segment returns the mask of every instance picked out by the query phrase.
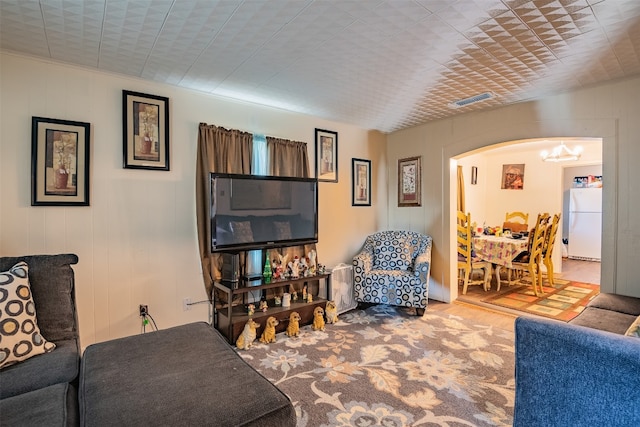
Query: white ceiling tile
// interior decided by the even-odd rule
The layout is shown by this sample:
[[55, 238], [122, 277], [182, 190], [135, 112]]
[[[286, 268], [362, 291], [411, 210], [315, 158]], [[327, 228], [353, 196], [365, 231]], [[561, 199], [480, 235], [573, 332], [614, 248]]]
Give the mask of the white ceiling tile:
[[[1, 0], [0, 5], [0, 48], [148, 79], [214, 94], [229, 96], [387, 132], [462, 113], [527, 100], [550, 93], [640, 74], [640, 0], [245, 0], [83, 0]], [[495, 98], [459, 109], [449, 108], [450, 102], [486, 91], [494, 92]]]

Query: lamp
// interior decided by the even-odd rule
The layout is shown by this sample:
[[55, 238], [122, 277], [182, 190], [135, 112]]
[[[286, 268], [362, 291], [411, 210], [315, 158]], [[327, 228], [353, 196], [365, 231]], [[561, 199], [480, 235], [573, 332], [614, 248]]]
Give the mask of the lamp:
[[559, 145], [553, 148], [551, 152], [545, 150], [541, 152], [542, 161], [557, 162], [577, 160], [580, 158], [582, 151], [582, 147], [577, 146], [572, 150], [565, 145], [562, 140]]

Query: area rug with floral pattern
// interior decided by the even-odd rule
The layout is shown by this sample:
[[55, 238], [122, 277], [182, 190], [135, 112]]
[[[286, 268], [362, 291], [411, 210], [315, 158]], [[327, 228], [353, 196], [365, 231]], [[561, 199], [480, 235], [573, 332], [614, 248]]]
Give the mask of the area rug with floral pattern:
[[327, 324], [324, 331], [313, 331], [310, 326], [301, 327], [300, 337], [291, 338], [282, 333], [277, 335], [277, 343], [263, 344], [256, 340], [251, 350], [237, 350], [244, 359], [290, 397], [297, 412], [297, 426], [511, 426], [514, 402], [514, 333], [452, 315], [426, 310], [425, 316], [417, 317], [414, 310], [379, 305], [342, 314], [337, 324]]

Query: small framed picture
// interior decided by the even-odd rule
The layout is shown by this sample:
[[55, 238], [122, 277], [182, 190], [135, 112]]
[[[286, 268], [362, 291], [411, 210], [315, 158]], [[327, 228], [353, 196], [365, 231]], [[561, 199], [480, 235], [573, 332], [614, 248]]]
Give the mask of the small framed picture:
[[337, 132], [319, 129], [315, 128], [316, 160], [316, 177], [319, 181], [338, 183], [338, 136]]
[[124, 168], [159, 170], [166, 171], [170, 170], [169, 119], [169, 100], [165, 97], [158, 96], [123, 90], [123, 144]]
[[412, 157], [398, 160], [398, 206], [402, 207], [421, 206], [421, 157]]
[[524, 185], [524, 174], [525, 164], [504, 164], [502, 170], [502, 184], [501, 189], [511, 189], [522, 190]]
[[371, 161], [362, 159], [352, 158], [352, 206], [371, 206]]
[[54, 119], [38, 117], [32, 117], [32, 183], [31, 206], [89, 206], [90, 128], [90, 123]]

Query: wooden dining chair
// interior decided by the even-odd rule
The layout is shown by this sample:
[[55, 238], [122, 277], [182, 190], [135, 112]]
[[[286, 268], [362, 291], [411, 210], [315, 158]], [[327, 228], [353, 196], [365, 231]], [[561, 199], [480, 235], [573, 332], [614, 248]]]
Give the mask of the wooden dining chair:
[[516, 211], [514, 212], [507, 212], [505, 218], [502, 229], [510, 229], [512, 233], [517, 233], [528, 230], [528, 222], [529, 214], [522, 212]]
[[552, 287], [554, 284], [554, 270], [552, 257], [558, 228], [561, 216], [561, 214], [559, 213], [554, 215], [550, 225], [548, 226], [546, 234], [542, 257], [543, 259], [543, 263], [546, 269], [547, 280]]
[[[534, 229], [530, 232], [529, 241], [529, 251], [512, 262], [512, 272], [522, 272], [519, 283], [525, 283], [525, 279], [529, 280], [536, 296], [544, 295], [542, 284], [542, 273], [540, 268], [542, 261], [542, 255], [550, 217], [548, 213], [538, 214]], [[510, 280], [510, 285], [513, 283]]]
[[[492, 266], [490, 262], [483, 261], [476, 257], [473, 251], [472, 244], [473, 237], [471, 227], [471, 214], [458, 211], [457, 216], [457, 231], [458, 275], [458, 280], [463, 282], [463, 289], [462, 294], [465, 295], [469, 285], [483, 285], [483, 290], [488, 291], [492, 272]], [[473, 280], [473, 273], [478, 270], [483, 270], [482, 280]]]
[[516, 211], [512, 212], [508, 212], [506, 213], [505, 222], [515, 222], [511, 220], [520, 220], [522, 221], [517, 221], [526, 224], [528, 223], [529, 214], [523, 212]]

